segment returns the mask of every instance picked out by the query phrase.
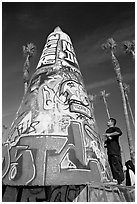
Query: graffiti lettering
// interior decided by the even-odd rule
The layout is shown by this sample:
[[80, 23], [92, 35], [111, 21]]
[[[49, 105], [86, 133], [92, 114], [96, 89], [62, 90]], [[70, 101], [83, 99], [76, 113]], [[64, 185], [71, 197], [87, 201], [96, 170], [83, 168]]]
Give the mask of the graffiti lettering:
[[[17, 126], [18, 136], [21, 136], [23, 134], [28, 134], [34, 132], [36, 133], [36, 127], [39, 123], [39, 121], [35, 121], [29, 124], [29, 122], [28, 120], [26, 124], [24, 123], [20, 123], [18, 127]], [[27, 123], [27, 127], [26, 125]]]
[[65, 55], [64, 59], [69, 61], [77, 65], [78, 65], [78, 64], [74, 51], [72, 44], [64, 40], [62, 40], [62, 51], [65, 52], [66, 56]]
[[73, 168], [76, 169], [77, 168], [75, 164], [71, 161], [69, 157], [69, 153], [68, 152], [62, 160], [61, 163], [61, 169], [70, 169], [68, 168], [73, 169]]
[[[86, 133], [84, 133], [83, 125], [73, 120], [68, 128], [68, 133], [69, 137], [65, 136], [60, 137], [58, 136], [44, 136], [46, 135], [40, 136], [36, 135], [30, 136], [32, 135], [25, 136], [21, 136], [17, 144], [11, 148], [10, 153], [11, 160], [9, 162], [8, 158], [9, 154], [5, 153], [7, 161], [10, 163], [10, 168], [8, 164], [6, 165], [10, 170], [9, 171], [5, 168], [3, 173], [6, 180], [8, 180], [12, 183], [15, 181], [19, 183], [25, 184], [33, 181], [33, 185], [45, 185], [45, 181], [50, 182], [55, 179], [58, 174], [60, 174], [60, 170], [75, 169], [75, 170], [82, 169], [88, 170], [90, 173], [90, 167], [86, 166], [91, 159], [92, 161], [92, 156], [90, 153], [87, 157], [87, 149], [91, 151], [91, 142], [86, 142], [88, 143], [86, 147], [84, 145], [84, 138]], [[32, 153], [32, 152], [35, 149], [37, 153], [35, 158]], [[28, 169], [27, 164], [30, 168]], [[61, 159], [56, 159], [59, 157]], [[28, 170], [26, 172], [26, 167]], [[7, 172], [8, 174], [8, 179], [7, 176]], [[27, 146], [24, 145], [27, 144]], [[93, 143], [92, 146], [93, 148]], [[29, 170], [29, 175], [28, 173]]]
[[[54, 149], [55, 154], [59, 154], [62, 149], [67, 141], [67, 138], [65, 137], [50, 137], [46, 136], [42, 137], [38, 137], [34, 139], [34, 137], [33, 136], [33, 140], [31, 136], [26, 138], [25, 137], [20, 141], [22, 145], [27, 143], [31, 149], [32, 148], [37, 149], [37, 155], [35, 163], [36, 163], [37, 175], [37, 176], [33, 182], [34, 185], [44, 185], [45, 183], [46, 172], [47, 162], [46, 163], [47, 157], [47, 151], [51, 150], [53, 151]], [[54, 164], [53, 167], [54, 168], [55, 168]]]
[[39, 77], [33, 79], [30, 86], [30, 90], [31, 92], [38, 88], [40, 83], [40, 80], [41, 76], [37, 76]]
[[29, 126], [28, 123], [29, 125], [29, 121], [29, 120], [25, 122], [27, 123], [20, 123], [18, 127], [17, 128], [18, 136], [21, 136], [25, 131], [26, 130], [27, 130]]
[[[16, 181], [16, 184], [21, 184], [19, 185], [26, 184], [27, 184], [33, 180], [35, 176], [35, 165], [33, 155], [31, 150], [29, 150], [27, 146], [20, 146], [16, 145], [18, 146], [13, 146], [10, 150], [10, 157], [6, 154], [3, 156], [5, 157], [5, 161], [7, 160], [8, 164], [9, 162], [8, 167], [6, 173], [4, 168], [3, 176], [5, 180], [5, 183], [8, 179], [13, 185], [14, 181]], [[26, 169], [26, 168], [28, 168], [27, 172]], [[8, 176], [5, 175], [7, 174]], [[8, 149], [7, 151], [9, 151]]]
[[71, 112], [75, 112], [83, 114], [89, 118], [91, 118], [91, 113], [90, 109], [89, 109], [86, 107], [80, 104], [75, 103], [71, 103], [70, 106], [70, 110]]
[[21, 136], [29, 127], [31, 123], [31, 112], [29, 112], [23, 119], [19, 124], [16, 129], [17, 129], [18, 135], [19, 136]]
[[[96, 135], [90, 127], [86, 124], [84, 126], [85, 131], [84, 132], [84, 144], [86, 149], [91, 148], [91, 149], [95, 154], [98, 159], [100, 164], [101, 164], [101, 169], [103, 166], [103, 171], [105, 171], [106, 167], [105, 168], [106, 162], [106, 161], [104, 153], [99, 150], [101, 149], [99, 149], [97, 141], [98, 141], [96, 137], [97, 137]], [[87, 158], [88, 158], [88, 156], [84, 156]], [[88, 161], [90, 159], [87, 159], [87, 163]]]
[[40, 122], [41, 121], [33, 121], [30, 125], [29, 129], [28, 127], [28, 132], [26, 133], [30, 134], [31, 132], [31, 135], [33, 131], [34, 132], [36, 133], [37, 132], [36, 127]]
[[50, 89], [45, 85], [43, 88], [43, 96], [44, 98], [43, 107], [46, 111], [46, 109], [50, 109], [53, 108], [53, 91]]
[[18, 139], [20, 137], [22, 136], [20, 135], [27, 134], [31, 134], [29, 133], [33, 134], [31, 133], [37, 133], [36, 126], [41, 122], [39, 121], [35, 121], [31, 122], [29, 121], [31, 120], [26, 118], [26, 122], [25, 119], [22, 120], [16, 128], [13, 133], [12, 137], [10, 141], [15, 142], [17, 138]]
[[2, 177], [4, 177], [7, 173], [9, 169], [10, 164], [10, 160], [9, 145], [8, 144], [4, 144], [3, 146], [2, 144]]
[[52, 64], [55, 63], [56, 56], [57, 46], [58, 41], [59, 37], [59, 34], [53, 34], [49, 36], [47, 40], [47, 42], [42, 53], [40, 60], [37, 66], [37, 69], [43, 66], [48, 64]]

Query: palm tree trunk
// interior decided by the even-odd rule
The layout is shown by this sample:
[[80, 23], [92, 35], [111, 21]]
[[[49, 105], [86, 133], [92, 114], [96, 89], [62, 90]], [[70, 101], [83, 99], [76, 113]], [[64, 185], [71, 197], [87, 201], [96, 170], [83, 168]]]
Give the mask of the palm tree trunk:
[[131, 116], [134, 127], [135, 127], [135, 123], [132, 111], [129, 101], [127, 93], [125, 93], [126, 100], [128, 105]]
[[120, 89], [122, 98], [122, 102], [123, 106], [125, 119], [127, 132], [127, 135], [129, 147], [130, 156], [133, 163], [135, 163], [135, 155], [134, 148], [132, 144], [132, 137], [130, 125], [129, 120], [127, 108], [126, 100], [125, 96], [124, 91], [122, 80], [121, 72], [120, 71], [120, 67], [119, 63], [114, 54], [112, 50], [111, 53], [112, 57], [112, 61], [116, 75], [117, 79]]
[[26, 81], [24, 84], [24, 94], [26, 94], [28, 86], [28, 83]]
[[30, 64], [29, 60], [30, 56], [28, 55], [27, 54], [26, 59], [24, 65], [24, 69], [23, 70], [24, 78], [23, 76], [24, 80], [24, 95], [26, 93], [28, 85], [29, 77], [29, 72]]
[[103, 97], [104, 103], [105, 105], [108, 118], [109, 120], [110, 118], [110, 113], [109, 115], [108, 105], [105, 97]]
[[30, 58], [29, 55], [29, 53], [26, 57], [26, 59], [24, 65], [24, 71], [27, 70], [29, 70], [30, 65], [29, 58]]

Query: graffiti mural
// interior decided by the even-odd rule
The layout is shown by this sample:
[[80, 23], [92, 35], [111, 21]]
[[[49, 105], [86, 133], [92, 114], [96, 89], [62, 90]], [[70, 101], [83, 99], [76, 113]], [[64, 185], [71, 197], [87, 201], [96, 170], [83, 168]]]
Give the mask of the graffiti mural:
[[21, 186], [15, 187], [7, 186], [3, 186], [2, 192], [3, 194], [2, 202], [7, 202], [45, 202], [97, 202], [135, 202], [135, 187], [117, 186], [107, 186], [107, 187], [100, 184], [100, 185], [93, 186], [87, 185], [73, 185], [55, 186], [33, 187], [28, 187], [24, 188]]
[[68, 35], [63, 32], [57, 27], [52, 34], [49, 35], [35, 72], [30, 80], [27, 92], [24, 96], [21, 104], [12, 125], [8, 135], [8, 139], [3, 145], [3, 180], [4, 184], [15, 185], [61, 185], [84, 184], [96, 181], [97, 182], [110, 179], [109, 169], [108, 169], [105, 155], [99, 135], [96, 128], [96, 122], [93, 113], [83, 81], [72, 43]]
[[55, 34], [52, 34], [48, 37], [47, 42], [43, 50], [42, 54], [40, 58], [40, 60], [38, 64], [37, 68], [39, 68], [44, 65], [54, 64], [56, 59], [57, 53], [57, 46], [59, 38], [59, 34], [57, 33], [53, 33]]

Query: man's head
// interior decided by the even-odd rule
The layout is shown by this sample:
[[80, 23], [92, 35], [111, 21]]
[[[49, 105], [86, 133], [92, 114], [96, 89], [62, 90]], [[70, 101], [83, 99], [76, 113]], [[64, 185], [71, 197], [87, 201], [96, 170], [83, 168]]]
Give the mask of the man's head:
[[112, 118], [111, 117], [107, 123], [107, 126], [110, 127], [114, 127], [116, 124], [116, 119]]

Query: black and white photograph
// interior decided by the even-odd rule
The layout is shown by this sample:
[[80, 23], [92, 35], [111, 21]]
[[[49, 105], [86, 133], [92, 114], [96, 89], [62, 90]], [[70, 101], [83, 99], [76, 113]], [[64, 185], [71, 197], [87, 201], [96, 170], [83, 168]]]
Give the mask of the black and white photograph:
[[135, 202], [135, 2], [131, 1], [99, 2], [85, 1], [42, 1], [38, 2], [34, 1], [1, 1], [2, 19], [2, 140], [2, 195], [1, 202]]

